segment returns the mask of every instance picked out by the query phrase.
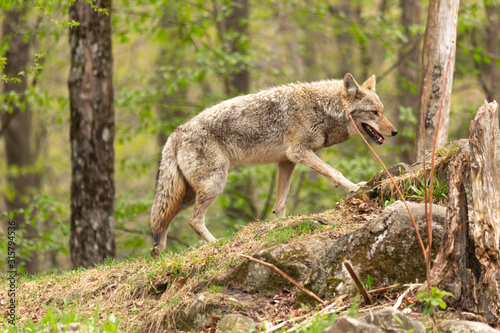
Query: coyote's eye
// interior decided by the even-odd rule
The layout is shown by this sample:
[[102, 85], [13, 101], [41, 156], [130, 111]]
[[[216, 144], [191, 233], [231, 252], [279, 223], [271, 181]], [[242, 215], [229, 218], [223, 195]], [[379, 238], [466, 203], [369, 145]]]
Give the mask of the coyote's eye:
[[371, 111], [372, 115], [377, 116], [379, 115], [378, 111], [374, 110]]

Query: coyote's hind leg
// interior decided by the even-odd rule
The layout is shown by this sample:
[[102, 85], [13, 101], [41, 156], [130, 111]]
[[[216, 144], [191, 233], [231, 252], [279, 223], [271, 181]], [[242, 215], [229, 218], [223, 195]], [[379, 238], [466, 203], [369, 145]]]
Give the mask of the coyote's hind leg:
[[286, 211], [287, 201], [289, 193], [290, 185], [293, 173], [295, 167], [295, 163], [288, 161], [278, 162], [278, 180], [277, 197], [276, 202], [273, 209], [273, 213], [279, 218], [286, 216]]

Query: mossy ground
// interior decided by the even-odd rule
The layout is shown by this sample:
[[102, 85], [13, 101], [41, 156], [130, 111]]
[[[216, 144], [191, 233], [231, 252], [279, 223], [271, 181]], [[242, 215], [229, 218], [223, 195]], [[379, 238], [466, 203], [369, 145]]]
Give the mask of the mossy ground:
[[[191, 305], [196, 306], [196, 300], [203, 296], [202, 307], [213, 306], [211, 312], [195, 316], [194, 322], [205, 325], [203, 332], [217, 332], [217, 323], [224, 311], [243, 314], [262, 324], [259, 329], [269, 328], [274, 325], [282, 325], [279, 331], [295, 328], [297, 332], [318, 332], [330, 325], [336, 316], [352, 313], [363, 314], [385, 307], [392, 307], [407, 288], [403, 286], [380, 289], [374, 285], [370, 295], [375, 305], [367, 306], [357, 297], [353, 298], [343, 295], [327, 301], [326, 305], [304, 305], [297, 307], [297, 290], [279, 289], [275, 294], [243, 293], [218, 283], [220, 275], [226, 274], [245, 260], [239, 254], [252, 255], [265, 246], [319, 236], [338, 237], [361, 226], [379, 213], [380, 209], [374, 201], [370, 204], [354, 200], [350, 203], [337, 205], [336, 209], [319, 214], [291, 217], [270, 221], [260, 221], [249, 224], [234, 235], [209, 244], [199, 243], [180, 254], [163, 254], [156, 260], [146, 257], [127, 258], [119, 261], [111, 260], [89, 269], [79, 269], [53, 274], [44, 274], [20, 277], [17, 286], [17, 326], [9, 326], [5, 320], [9, 299], [5, 282], [0, 294], [0, 303], [3, 309], [3, 332], [51, 332], [64, 331], [76, 322], [86, 332], [165, 332], [194, 331], [182, 323], [184, 310]], [[467, 314], [449, 308], [444, 312], [439, 312], [438, 318], [452, 318], [471, 319]], [[400, 310], [417, 302], [415, 288], [403, 300]], [[420, 306], [412, 306], [413, 319], [423, 320]], [[325, 226], [320, 228], [303, 227], [304, 222], [319, 221]], [[328, 306], [329, 302], [334, 302], [334, 307]], [[240, 298], [237, 302], [234, 298], [235, 294]], [[7, 281], [6, 276], [2, 274], [3, 281]]]
[[[146, 257], [127, 258], [119, 261], [111, 260], [89, 269], [79, 269], [53, 274], [43, 274], [19, 278], [16, 297], [17, 303], [17, 328], [28, 328], [46, 320], [49, 312], [49, 316], [71, 312], [75, 314], [74, 319], [80, 322], [91, 322], [96, 328], [105, 326], [111, 317], [119, 331], [141, 331], [160, 332], [168, 329], [175, 331], [175, 323], [180, 311], [193, 301], [200, 292], [224, 293], [224, 286], [217, 284], [217, 277], [230, 271], [246, 259], [239, 257], [239, 254], [251, 255], [262, 248], [273, 244], [290, 242], [303, 238], [327, 234], [333, 239], [362, 225], [365, 221], [355, 209], [339, 206], [338, 209], [308, 216], [297, 216], [268, 221], [259, 221], [251, 223], [230, 237], [220, 239], [216, 242], [207, 244], [201, 242], [180, 254], [163, 254], [156, 260]], [[5, 287], [0, 292], [0, 304], [8, 304], [9, 299]], [[311, 222], [318, 219], [327, 224], [320, 227], [312, 227]]]

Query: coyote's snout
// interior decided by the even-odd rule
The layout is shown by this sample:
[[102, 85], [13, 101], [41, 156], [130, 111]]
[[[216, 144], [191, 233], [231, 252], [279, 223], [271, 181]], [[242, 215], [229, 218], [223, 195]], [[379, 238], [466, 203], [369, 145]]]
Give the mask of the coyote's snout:
[[342, 174], [320, 159], [315, 153], [319, 149], [343, 142], [358, 134], [349, 118], [348, 111], [360, 129], [377, 144], [383, 144], [386, 136], [395, 136], [398, 132], [384, 116], [384, 107], [375, 91], [375, 75], [359, 86], [350, 73], [346, 74], [343, 80], [332, 80], [284, 85], [228, 100], [205, 110], [189, 121], [181, 125], [170, 135], [163, 150], [157, 177], [156, 192], [151, 214], [151, 230], [155, 244], [151, 251], [152, 256], [158, 255], [166, 246], [167, 231], [171, 222], [180, 211], [195, 205], [188, 222], [197, 234], [209, 242], [215, 240], [204, 224], [206, 211], [223, 190], [229, 169], [236, 165], [259, 164], [276, 162], [278, 166], [278, 183], [277, 198], [273, 211], [279, 217], [284, 217], [293, 169], [297, 163], [305, 164], [331, 180], [334, 186], [340, 186], [351, 192], [360, 187], [346, 179]]

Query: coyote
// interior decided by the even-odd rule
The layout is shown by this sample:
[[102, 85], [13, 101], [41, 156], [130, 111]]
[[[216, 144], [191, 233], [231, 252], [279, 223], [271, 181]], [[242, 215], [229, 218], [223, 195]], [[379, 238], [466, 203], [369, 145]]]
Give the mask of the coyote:
[[151, 231], [155, 243], [150, 252], [154, 258], [165, 248], [168, 228], [175, 216], [181, 211], [193, 205], [194, 209], [187, 222], [199, 236], [210, 242], [216, 240], [205, 226], [205, 215], [209, 207], [223, 190], [229, 169], [235, 166], [276, 162], [278, 167], [277, 199], [272, 213], [284, 218], [292, 174], [297, 163], [304, 164], [328, 178], [335, 187], [341, 187], [349, 191], [356, 191], [363, 183], [355, 184], [348, 180], [338, 171], [320, 159], [315, 153], [319, 149], [337, 144], [359, 135], [353, 125], [347, 112], [351, 114], [357, 126], [363, 129], [365, 135], [381, 146], [385, 141], [384, 135], [396, 136], [397, 131], [384, 115], [384, 107], [375, 91], [376, 80], [374, 75], [360, 86], [350, 74], [346, 74], [343, 80], [327, 80], [309, 83], [295, 83], [275, 87], [252, 94], [232, 98], [205, 110], [187, 122], [179, 126], [169, 137], [163, 149], [157, 175], [156, 192], [151, 213]]

